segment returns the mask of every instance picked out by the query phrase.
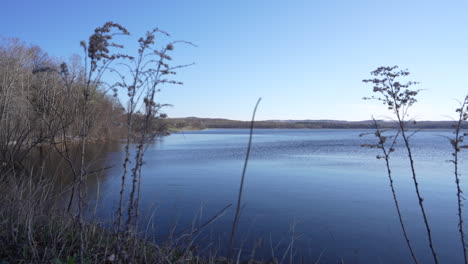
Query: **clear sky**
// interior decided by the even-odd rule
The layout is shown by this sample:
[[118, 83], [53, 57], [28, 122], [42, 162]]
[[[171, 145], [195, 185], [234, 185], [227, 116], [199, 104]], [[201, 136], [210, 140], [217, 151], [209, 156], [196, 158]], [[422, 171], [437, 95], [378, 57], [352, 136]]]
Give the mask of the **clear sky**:
[[171, 33], [174, 38], [196, 42], [197, 48], [187, 47], [174, 50], [174, 57], [183, 62], [196, 62], [195, 66], [183, 70], [177, 75], [186, 85], [164, 89], [159, 95], [160, 102], [174, 104], [165, 111], [172, 117], [199, 116], [247, 120], [258, 97], [263, 97], [258, 113], [258, 119], [325, 119], [358, 120], [370, 119], [371, 114], [381, 117], [385, 112], [382, 105], [360, 99], [371, 94], [371, 88], [360, 81], [379, 65], [398, 65], [411, 71], [413, 80], [421, 82], [419, 88], [423, 89], [418, 104], [411, 113], [419, 120], [446, 120], [457, 105], [456, 99], [462, 99], [468, 92], [468, 1], [396, 0], [379, 1], [375, 0], [269, 1], [254, 0], [210, 1], [198, 0], [133, 0], [82, 0], [76, 1], [54, 0], [3, 0], [0, 12], [0, 37], [15, 37], [40, 46], [51, 55], [66, 58], [74, 53], [80, 54], [79, 40], [86, 40], [94, 28], [110, 20], [124, 25], [135, 37], [154, 27], [158, 27]]

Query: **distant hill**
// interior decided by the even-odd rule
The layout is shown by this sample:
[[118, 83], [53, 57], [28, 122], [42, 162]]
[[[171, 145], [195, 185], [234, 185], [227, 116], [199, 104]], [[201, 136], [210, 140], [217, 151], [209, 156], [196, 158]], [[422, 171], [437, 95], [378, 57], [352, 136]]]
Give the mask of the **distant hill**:
[[[286, 128], [293, 129], [309, 128], [310, 129], [362, 129], [373, 128], [373, 120], [355, 121], [331, 120], [266, 120], [264, 121], [255, 121], [255, 128], [286, 129]], [[209, 118], [187, 117], [185, 118], [168, 118], [167, 121], [169, 127], [175, 130], [193, 130], [209, 128], [250, 128], [250, 121], [243, 121], [218, 118]], [[451, 128], [453, 121], [419, 121], [415, 123], [408, 121], [407, 127], [415, 129], [444, 129]], [[385, 128], [396, 128], [396, 122], [378, 120], [380, 125]]]

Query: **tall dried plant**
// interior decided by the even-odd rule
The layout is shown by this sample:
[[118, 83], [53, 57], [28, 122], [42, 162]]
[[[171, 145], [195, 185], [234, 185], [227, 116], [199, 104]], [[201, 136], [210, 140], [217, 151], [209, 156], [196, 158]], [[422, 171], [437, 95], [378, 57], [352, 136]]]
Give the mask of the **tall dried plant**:
[[459, 221], [458, 226], [464, 257], [464, 262], [468, 263], [465, 234], [464, 233], [464, 227], [463, 214], [462, 209], [463, 205], [462, 201], [464, 200], [463, 193], [460, 183], [460, 178], [459, 165], [460, 161], [459, 154], [461, 150], [468, 147], [468, 145], [463, 145], [464, 138], [468, 133], [463, 132], [464, 125], [468, 117], [468, 96], [466, 96], [464, 100], [460, 103], [460, 107], [455, 110], [458, 114], [458, 119], [454, 125], [454, 138], [449, 139], [453, 150], [452, 154], [453, 158], [451, 161], [454, 166], [454, 174], [457, 191], [458, 221]]
[[[119, 203], [117, 214], [116, 228], [120, 231], [124, 220], [123, 213], [125, 207], [124, 202], [127, 176], [130, 170], [131, 184], [125, 229], [128, 234], [138, 221], [138, 211], [140, 199], [141, 170], [143, 163], [144, 153], [149, 143], [159, 136], [166, 132], [160, 126], [160, 120], [167, 116], [160, 111], [166, 104], [160, 104], [155, 102], [156, 93], [160, 91], [163, 85], [182, 85], [183, 83], [167, 77], [176, 74], [176, 70], [193, 64], [180, 65], [174, 66], [170, 65], [172, 58], [169, 54], [177, 43], [194, 44], [184, 41], [173, 41], [166, 44], [161, 48], [157, 48], [156, 36], [171, 37], [168, 33], [156, 28], [149, 32], [138, 40], [139, 46], [136, 57], [128, 56], [126, 61], [111, 70], [119, 76], [119, 81], [112, 86], [116, 94], [120, 88], [126, 92], [128, 100], [126, 110], [126, 120], [125, 124], [127, 132], [125, 138], [124, 157]], [[131, 143], [136, 143], [134, 159], [131, 158]], [[128, 165], [134, 161], [132, 168]]]
[[[381, 155], [376, 156], [377, 159], [384, 159], [385, 163], [390, 186], [394, 201], [397, 212], [404, 237], [411, 254], [413, 261], [417, 264], [418, 261], [414, 253], [414, 251], [408, 236], [399, 204], [395, 188], [390, 163], [390, 159], [391, 153], [395, 152], [395, 145], [400, 132], [397, 131], [396, 135], [385, 136], [384, 134], [386, 131], [381, 128], [376, 119], [372, 118], [374, 126], [375, 131], [376, 132], [372, 134], [378, 139], [378, 142], [374, 144], [362, 144], [361, 147], [365, 147], [374, 149], [375, 148], [381, 150]], [[367, 133], [360, 135], [363, 136], [367, 134]]]
[[96, 28], [94, 34], [91, 35], [87, 44], [84, 40], [80, 44], [86, 54], [85, 59], [85, 76], [81, 99], [80, 116], [81, 120], [80, 133], [80, 146], [81, 150], [80, 157], [80, 167], [78, 183], [78, 217], [80, 225], [80, 254], [81, 260], [83, 263], [84, 246], [83, 227], [84, 223], [83, 218], [83, 198], [84, 182], [86, 175], [86, 166], [85, 162], [86, 146], [86, 142], [88, 134], [89, 124], [89, 117], [90, 113], [89, 108], [90, 99], [94, 96], [97, 89], [101, 84], [102, 77], [113, 61], [120, 58], [124, 58], [129, 56], [116, 53], [111, 53], [110, 48], [123, 48], [123, 45], [112, 42], [114, 36], [119, 35], [131, 35], [122, 25], [111, 22], [107, 22], [101, 27]]
[[422, 214], [429, 241], [429, 246], [434, 260], [436, 264], [439, 263], [437, 255], [434, 248], [432, 235], [429, 223], [423, 201], [424, 200], [421, 194], [417, 177], [410, 141], [411, 134], [408, 135], [407, 121], [409, 108], [416, 102], [417, 102], [416, 97], [420, 90], [413, 90], [409, 88], [417, 84], [417, 82], [409, 81], [403, 83], [399, 80], [406, 77], [411, 73], [407, 70], [398, 70], [398, 66], [394, 66], [390, 67], [380, 67], [370, 73], [374, 78], [362, 80], [365, 83], [369, 83], [373, 85], [373, 92], [379, 95], [363, 99], [374, 99], [382, 102], [393, 114], [396, 119], [399, 132], [403, 140], [410, 165], [412, 177], [418, 199], [420, 210]]
[[259, 104], [262, 98], [259, 98], [254, 108], [250, 125], [249, 140], [248, 142], [246, 155], [243, 168], [239, 189], [236, 209], [232, 226], [227, 258], [230, 263], [232, 260], [232, 256], [235, 239], [236, 232], [241, 210], [242, 201], [242, 197], [247, 167], [250, 155], [255, 119], [256, 112]]

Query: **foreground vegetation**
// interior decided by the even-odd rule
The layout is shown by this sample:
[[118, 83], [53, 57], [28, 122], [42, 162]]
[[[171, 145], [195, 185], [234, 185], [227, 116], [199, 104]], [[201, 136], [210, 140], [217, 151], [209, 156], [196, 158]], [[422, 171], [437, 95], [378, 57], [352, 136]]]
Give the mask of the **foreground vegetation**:
[[[95, 30], [87, 42], [80, 42], [84, 52], [84, 63], [77, 57], [66, 63], [50, 57], [37, 47], [30, 47], [17, 40], [6, 40], [0, 47], [0, 180], [2, 192], [0, 207], [0, 260], [7, 263], [155, 263], [166, 262], [197, 263], [213, 262], [214, 258], [206, 258], [202, 261], [189, 250], [182, 250], [175, 246], [159, 246], [141, 237], [138, 232], [141, 170], [146, 145], [157, 137], [168, 133], [163, 120], [166, 116], [159, 111], [164, 106], [155, 102], [155, 95], [163, 85], [178, 85], [182, 83], [168, 78], [185, 65], [169, 66], [171, 58], [168, 54], [179, 41], [173, 41], [158, 47], [154, 45], [156, 36], [169, 37], [166, 32], [154, 29], [138, 40], [139, 48], [135, 56], [118, 53], [123, 46], [113, 41], [115, 36], [130, 36], [129, 32], [119, 24], [109, 22]], [[103, 227], [86, 216], [89, 209], [84, 198], [86, 190], [86, 179], [97, 172], [90, 169], [92, 161], [86, 160], [87, 144], [96, 139], [122, 139], [126, 141], [120, 201], [114, 227]], [[51, 151], [57, 153], [69, 168], [67, 174], [73, 175], [72, 182], [58, 189], [55, 181], [63, 176], [44, 171], [45, 155]], [[124, 92], [128, 98], [125, 104], [120, 101], [119, 92]], [[115, 82], [105, 82], [106, 74], [113, 74]], [[130, 189], [126, 190], [127, 176], [131, 179]], [[123, 198], [129, 194], [128, 202]]]
[[[415, 162], [412, 149], [411, 138], [418, 131], [409, 131], [409, 124], [417, 122], [410, 118], [409, 112], [411, 108], [417, 101], [417, 96], [422, 90], [412, 88], [419, 83], [406, 79], [411, 73], [407, 70], [401, 70], [396, 66], [382, 66], [371, 72], [371, 78], [363, 80], [364, 83], [372, 84], [374, 95], [370, 97], [365, 97], [364, 100], [376, 100], [382, 102], [385, 107], [392, 113], [395, 119], [396, 129], [396, 133], [390, 134], [374, 118], [374, 135], [377, 139], [377, 143], [373, 144], [366, 144], [362, 146], [381, 150], [381, 154], [377, 155], [377, 159], [384, 159], [393, 198], [402, 230], [403, 235], [414, 263], [420, 263], [413, 249], [399, 205], [397, 192], [395, 187], [391, 169], [391, 163], [390, 159], [392, 154], [395, 150], [394, 146], [399, 139], [403, 142], [419, 207], [427, 237], [428, 245], [433, 257], [434, 263], [439, 263], [439, 258], [434, 241], [428, 216], [426, 207], [424, 203], [423, 192], [419, 186], [420, 179], [416, 169]], [[468, 95], [460, 103], [459, 107], [456, 109], [457, 117], [451, 125], [455, 136], [446, 138], [452, 147], [452, 159], [449, 160], [453, 165], [457, 199], [458, 217], [458, 229], [460, 233], [460, 238], [464, 259], [464, 263], [468, 263], [468, 259], [464, 229], [462, 194], [463, 192], [460, 184], [459, 157], [461, 150], [468, 147], [463, 143], [465, 137], [468, 133], [464, 133], [465, 124], [468, 119]]]
[[[187, 231], [172, 241], [158, 245], [142, 232], [140, 212], [141, 171], [147, 146], [158, 137], [166, 135], [169, 131], [165, 114], [161, 112], [165, 105], [155, 102], [156, 94], [164, 87], [183, 84], [171, 78], [180, 69], [191, 65], [170, 65], [173, 58], [169, 55], [176, 45], [194, 45], [185, 41], [162, 41], [170, 35], [160, 29], [153, 29], [137, 40], [138, 49], [134, 55], [119, 53], [124, 46], [113, 41], [115, 37], [131, 36], [125, 27], [115, 23], [109, 22], [96, 29], [87, 42], [80, 43], [84, 53], [83, 63], [77, 57], [66, 63], [50, 57], [37, 47], [30, 47], [17, 40], [6, 40], [0, 47], [0, 189], [0, 262], [5, 263], [222, 263], [231, 261], [213, 254], [200, 257], [197, 253], [193, 237], [202, 227]], [[99, 139], [121, 141], [124, 146], [121, 185], [115, 218], [109, 219], [105, 225], [94, 220], [98, 205], [92, 206], [85, 200], [87, 189], [86, 181], [89, 177], [100, 173], [107, 168], [93, 168], [94, 161], [87, 158], [88, 144]], [[53, 152], [68, 166], [65, 175], [47, 169], [45, 164], [48, 157]], [[209, 220], [206, 225], [217, 219], [229, 206]], [[63, 184], [62, 177], [72, 176], [71, 182]]]
[[[189, 247], [176, 247], [172, 245], [158, 245], [145, 238], [133, 236], [122, 239], [121, 235], [108, 228], [105, 228], [97, 222], [89, 220], [82, 227], [75, 216], [68, 214], [57, 203], [60, 199], [60, 194], [54, 192], [54, 183], [49, 179], [36, 180], [34, 175], [23, 175], [19, 181], [17, 177], [2, 177], [2, 194], [0, 198], [0, 256], [0, 263], [138, 263], [222, 263], [223, 259], [212, 257], [201, 258]], [[120, 259], [115, 255], [118, 248], [120, 252]], [[80, 236], [85, 237], [82, 246]], [[83, 249], [83, 255], [80, 257], [81, 245]]]

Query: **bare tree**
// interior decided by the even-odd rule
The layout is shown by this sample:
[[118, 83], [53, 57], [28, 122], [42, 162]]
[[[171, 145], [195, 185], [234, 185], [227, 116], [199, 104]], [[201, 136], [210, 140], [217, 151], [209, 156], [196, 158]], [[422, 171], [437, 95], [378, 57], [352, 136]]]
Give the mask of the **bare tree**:
[[38, 60], [43, 55], [38, 47], [29, 47], [17, 40], [6, 40], [0, 48], [0, 159], [2, 171], [9, 171], [15, 173], [18, 168], [22, 166], [22, 162], [32, 148], [41, 142], [42, 138], [33, 138], [34, 132], [38, 130], [39, 122], [35, 119], [31, 118], [31, 110], [28, 103], [27, 97], [33, 83], [34, 79], [32, 72], [33, 62]]

